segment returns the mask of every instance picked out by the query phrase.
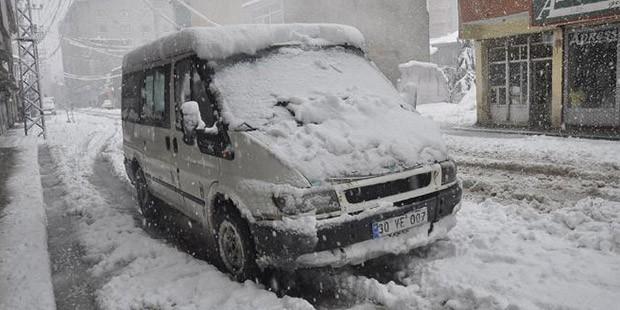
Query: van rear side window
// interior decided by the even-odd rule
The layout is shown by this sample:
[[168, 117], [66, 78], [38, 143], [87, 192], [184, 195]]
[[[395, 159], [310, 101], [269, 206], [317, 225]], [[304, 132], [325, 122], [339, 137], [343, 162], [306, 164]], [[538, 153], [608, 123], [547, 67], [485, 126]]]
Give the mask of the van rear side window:
[[122, 95], [122, 120], [139, 124], [141, 109], [141, 95], [140, 91], [143, 83], [143, 72], [135, 72], [123, 76]]
[[170, 114], [170, 91], [168, 87], [170, 79], [170, 74], [171, 66], [167, 65], [140, 72], [132, 73], [124, 76], [123, 87], [123, 120], [136, 123], [160, 127], [169, 128], [170, 124], [169, 120]]

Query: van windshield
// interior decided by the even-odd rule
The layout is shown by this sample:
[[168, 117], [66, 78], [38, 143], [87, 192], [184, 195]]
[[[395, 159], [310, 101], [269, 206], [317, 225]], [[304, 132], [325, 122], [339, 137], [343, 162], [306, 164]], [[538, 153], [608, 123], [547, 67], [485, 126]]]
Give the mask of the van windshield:
[[447, 158], [437, 126], [407, 106], [392, 85], [360, 51], [338, 47], [314, 49], [298, 47], [281, 47], [253, 58], [216, 66], [211, 90], [219, 99], [225, 121], [229, 123], [229, 128], [239, 130], [252, 129], [252, 136], [260, 140], [272, 150], [278, 157], [294, 166], [310, 180], [322, 180], [347, 176], [362, 176], [388, 173]]
[[256, 57], [225, 65], [216, 71], [213, 85], [215, 93], [219, 94], [227, 120], [233, 128], [246, 124], [258, 129], [265, 129], [279, 120], [294, 120], [299, 124], [318, 123], [329, 119], [338, 118], [341, 113], [355, 113], [351, 110], [338, 108], [339, 103], [351, 105], [361, 98], [368, 97], [394, 100], [400, 97], [391, 84], [363, 55], [359, 50], [340, 47], [317, 49], [309, 49], [302, 47], [279, 47]]

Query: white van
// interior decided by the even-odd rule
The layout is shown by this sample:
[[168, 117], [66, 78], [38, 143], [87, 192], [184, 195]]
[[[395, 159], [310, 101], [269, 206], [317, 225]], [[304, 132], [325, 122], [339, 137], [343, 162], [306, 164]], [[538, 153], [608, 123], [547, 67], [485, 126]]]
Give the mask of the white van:
[[53, 97], [44, 97], [42, 101], [42, 109], [44, 114], [49, 115], [56, 115], [55, 104], [55, 98]]
[[131, 52], [124, 58], [122, 101], [125, 163], [129, 177], [136, 186], [140, 208], [145, 216], [155, 216], [164, 205], [171, 206], [202, 226], [207, 236], [205, 242], [218, 255], [227, 271], [238, 280], [250, 279], [266, 267], [290, 269], [357, 264], [390, 253], [404, 253], [444, 237], [454, 225], [463, 190], [456, 176], [456, 165], [448, 156], [437, 126], [405, 104], [393, 86], [365, 55], [363, 35], [347, 25], [290, 25], [260, 25], [186, 29]]

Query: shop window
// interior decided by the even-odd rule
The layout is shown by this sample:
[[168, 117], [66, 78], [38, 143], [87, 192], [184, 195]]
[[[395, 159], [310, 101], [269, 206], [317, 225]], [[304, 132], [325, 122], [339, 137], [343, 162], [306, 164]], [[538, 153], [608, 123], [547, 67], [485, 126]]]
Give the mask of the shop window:
[[488, 48], [489, 90], [489, 104], [494, 105], [528, 105], [530, 102], [530, 83], [532, 73], [530, 69], [534, 61], [551, 58], [553, 53], [553, 33], [543, 33], [526, 36], [519, 36], [501, 39], [488, 40], [487, 44]]
[[511, 105], [524, 105], [528, 104], [528, 62], [518, 62], [516, 63], [511, 63], [509, 69], [509, 92], [510, 96], [509, 97]]
[[568, 108], [613, 108], [616, 104], [617, 79], [618, 33], [618, 28], [610, 28], [602, 30], [594, 30], [569, 33], [568, 38], [568, 70], [567, 75], [568, 85]]
[[508, 51], [509, 55], [509, 59], [512, 61], [521, 60], [527, 60], [527, 53], [528, 55], [527, 45], [521, 45], [523, 46], [518, 46], [510, 47]]
[[530, 51], [532, 60], [533, 59], [550, 58], [553, 56], [553, 49], [552, 45], [546, 44], [533, 44], [531, 47], [531, 51]]
[[496, 48], [490, 49], [489, 54], [489, 61], [492, 62], [505, 62], [506, 60], [506, 52], [505, 48], [501, 47], [503, 48]]

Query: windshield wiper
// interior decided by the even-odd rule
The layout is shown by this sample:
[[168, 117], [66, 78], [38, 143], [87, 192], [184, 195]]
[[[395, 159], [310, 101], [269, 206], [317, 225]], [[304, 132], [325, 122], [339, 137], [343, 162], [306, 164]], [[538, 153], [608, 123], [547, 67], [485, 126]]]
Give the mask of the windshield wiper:
[[289, 101], [278, 101], [275, 106], [277, 107], [281, 107], [287, 110], [296, 122], [298, 127], [301, 127], [305, 124], [297, 119], [295, 111], [289, 108], [289, 105], [292, 103]]
[[241, 131], [245, 132], [250, 131], [257, 131], [258, 129], [250, 125], [246, 122], [244, 122], [235, 129], [235, 131]]

